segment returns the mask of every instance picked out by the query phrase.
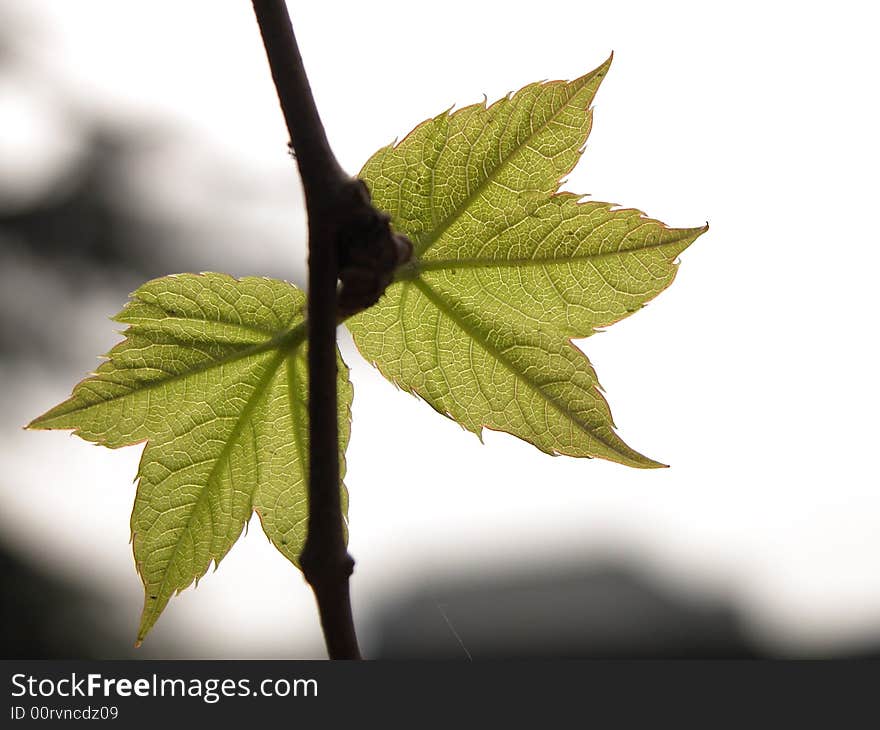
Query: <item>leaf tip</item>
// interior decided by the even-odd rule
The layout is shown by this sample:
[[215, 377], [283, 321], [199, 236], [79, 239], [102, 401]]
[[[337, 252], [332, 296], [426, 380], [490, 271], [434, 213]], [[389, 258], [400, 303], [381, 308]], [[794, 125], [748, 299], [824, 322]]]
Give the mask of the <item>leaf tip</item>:
[[21, 428], [24, 430], [48, 430], [52, 428], [46, 424], [46, 423], [50, 415], [55, 409], [53, 408], [32, 420]]
[[641, 454], [639, 454], [639, 458], [637, 462], [628, 464], [641, 469], [665, 469], [669, 468], [669, 465], [655, 460]]
[[600, 78], [606, 75], [612, 63], [614, 56], [614, 52], [612, 50], [606, 60], [601, 64], [593, 71], [587, 75], [592, 75], [599, 76]]
[[686, 248], [688, 247], [704, 234], [708, 232], [710, 226], [709, 226], [708, 220], [703, 226], [696, 227], [689, 229], [682, 229], [683, 233], [687, 236], [688, 240]]

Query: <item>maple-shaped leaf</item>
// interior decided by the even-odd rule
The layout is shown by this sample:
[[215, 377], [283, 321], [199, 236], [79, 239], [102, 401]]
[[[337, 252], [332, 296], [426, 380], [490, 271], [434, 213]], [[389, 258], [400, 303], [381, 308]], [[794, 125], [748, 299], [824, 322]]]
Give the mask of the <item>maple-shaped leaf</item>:
[[[138, 485], [131, 522], [134, 557], [145, 588], [145, 603], [137, 639], [140, 643], [173, 595], [191, 585], [227, 554], [255, 510], [270, 541], [296, 565], [306, 537], [308, 432], [304, 294], [286, 282], [252, 277], [237, 280], [224, 274], [172, 275], [151, 281], [139, 288], [115, 320], [128, 325], [124, 340], [113, 348], [95, 373], [76, 386], [71, 397], [28, 425], [37, 429], [71, 429], [84, 439], [115, 448], [146, 441], [138, 473]], [[338, 359], [340, 467], [344, 475], [344, 452], [349, 436], [352, 393], [347, 367]]]
[[347, 322], [359, 350], [389, 379], [479, 435], [484, 427], [514, 434], [548, 453], [600, 457], [637, 467], [662, 466], [631, 449], [618, 436], [591, 364], [569, 339], [585, 336], [634, 312], [670, 284], [676, 272], [676, 257], [707, 228], [673, 229], [638, 212], [557, 192], [561, 180], [577, 163], [592, 125], [591, 101], [611, 62], [574, 81], [532, 84], [488, 107], [480, 103], [424, 121], [399, 143], [379, 150], [360, 171], [376, 206], [389, 214], [396, 229], [413, 240], [414, 254], [380, 302]]

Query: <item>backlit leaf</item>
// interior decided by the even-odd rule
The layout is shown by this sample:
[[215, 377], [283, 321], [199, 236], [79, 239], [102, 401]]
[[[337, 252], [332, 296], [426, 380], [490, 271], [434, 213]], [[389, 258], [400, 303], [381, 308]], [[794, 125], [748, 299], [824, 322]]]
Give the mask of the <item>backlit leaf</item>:
[[[127, 325], [124, 341], [114, 347], [95, 373], [75, 387], [72, 397], [29, 424], [32, 429], [72, 429], [81, 438], [114, 448], [146, 441], [139, 469], [137, 491], [131, 522], [134, 557], [145, 588], [145, 604], [137, 640], [141, 642], [172, 596], [190, 585], [227, 554], [255, 510], [270, 541], [296, 564], [306, 536], [307, 504], [306, 476], [308, 444], [304, 294], [286, 282], [261, 278], [236, 279], [222, 274], [182, 275], [156, 279], [140, 287], [115, 319]], [[352, 391], [346, 366], [339, 358], [340, 467], [349, 435]]]
[[676, 257], [707, 228], [673, 229], [638, 212], [558, 192], [560, 181], [578, 161], [591, 127], [593, 98], [611, 60], [575, 81], [532, 84], [490, 106], [476, 104], [426, 120], [398, 144], [378, 150], [359, 173], [370, 189], [376, 206], [390, 214], [395, 227], [414, 241], [414, 254], [380, 302], [347, 322], [359, 350], [388, 378], [479, 435], [484, 427], [509, 432], [549, 453], [604, 458], [637, 467], [662, 466], [628, 447], [617, 434], [591, 364], [569, 339], [583, 337], [636, 311], [670, 284], [676, 272]]

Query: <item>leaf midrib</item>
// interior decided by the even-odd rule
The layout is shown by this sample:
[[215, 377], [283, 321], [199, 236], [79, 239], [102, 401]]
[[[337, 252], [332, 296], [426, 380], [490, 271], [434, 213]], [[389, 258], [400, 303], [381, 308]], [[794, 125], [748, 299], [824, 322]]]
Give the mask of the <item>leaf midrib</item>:
[[182, 317], [171, 314], [164, 310], [166, 316], [158, 318], [130, 316], [125, 318], [120, 317], [116, 321], [130, 325], [144, 332], [154, 329], [161, 330], [156, 324], [160, 323], [164, 326], [169, 323], [183, 323], [213, 325], [219, 325], [253, 335], [257, 335], [263, 338], [270, 338], [276, 335], [278, 331], [273, 331], [244, 323], [230, 322], [190, 316]]
[[[506, 157], [493, 167], [491, 171], [450, 213], [446, 218], [425, 237], [418, 240], [413, 258], [420, 257], [441, 238], [443, 234], [447, 231], [494, 180], [498, 173], [541, 132], [567, 107], [572, 98], [596, 78], [594, 72], [583, 78], [583, 84], [572, 89], [573, 85], [565, 88], [570, 92], [565, 98], [564, 102], [539, 126], [531, 130], [529, 134], [524, 137]], [[513, 99], [503, 100], [509, 104]]]
[[[306, 322], [304, 320], [265, 342], [239, 350], [219, 359], [209, 361], [195, 368], [139, 385], [134, 389], [102, 399], [84, 406], [75, 407], [68, 410], [60, 410], [63, 406], [76, 398], [77, 392], [72, 393], [71, 398], [29, 424], [29, 428], [37, 428], [51, 420], [105, 405], [112, 402], [158, 388], [192, 376], [204, 373], [227, 364], [252, 357], [274, 349], [287, 350], [297, 347], [306, 338]], [[145, 333], [140, 331], [140, 336], [150, 339]], [[93, 384], [91, 379], [83, 382]], [[115, 385], [124, 385], [117, 381]], [[124, 368], [117, 372], [124, 372]]]
[[591, 430], [574, 416], [562, 405], [543, 391], [537, 383], [519, 370], [496, 348], [489, 343], [486, 339], [481, 337], [479, 332], [470, 325], [429, 285], [421, 279], [415, 279], [411, 283], [443, 314], [451, 320], [467, 335], [502, 365], [516, 378], [523, 382], [535, 392], [561, 415], [570, 420], [583, 432], [591, 438], [604, 445], [612, 452], [633, 465], [651, 465], [652, 460], [642, 457], [646, 461], [640, 462], [625, 454], [620, 452], [619, 448]]
[[462, 269], [493, 268], [522, 268], [538, 266], [566, 265], [579, 262], [595, 261], [662, 248], [679, 244], [690, 235], [689, 229], [683, 229], [689, 232], [679, 237], [659, 243], [645, 245], [638, 248], [597, 253], [577, 254], [565, 257], [521, 258], [490, 258], [486, 257], [466, 259], [434, 259], [418, 261], [413, 274], [406, 273], [399, 278], [403, 280], [417, 276], [420, 272]]
[[[216, 477], [220, 465], [227, 459], [232, 447], [236, 443], [250, 416], [266, 392], [278, 369], [287, 356], [285, 352], [279, 352], [265, 366], [265, 372], [261, 374], [253, 392], [244, 405], [220, 452], [214, 460], [214, 464], [191, 508], [185, 524], [182, 528], [171, 556], [166, 563], [161, 584], [156, 593], [156, 599], [149, 615], [149, 621], [146, 616], [141, 623], [152, 625], [159, 599], [167, 590], [171, 567], [179, 554], [180, 547], [196, 513], [209, 493], [212, 482]], [[138, 638], [142, 639], [146, 632]]]

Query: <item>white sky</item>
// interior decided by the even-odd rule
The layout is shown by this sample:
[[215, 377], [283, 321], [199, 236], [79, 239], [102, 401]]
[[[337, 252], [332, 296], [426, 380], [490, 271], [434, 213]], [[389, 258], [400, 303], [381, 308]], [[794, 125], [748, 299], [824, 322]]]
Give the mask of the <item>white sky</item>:
[[[582, 343], [603, 383], [622, 436], [637, 449], [672, 465], [669, 470], [641, 472], [602, 462], [548, 457], [508, 436], [487, 432], [484, 445], [413, 398], [395, 392], [342, 341], [355, 383], [354, 430], [348, 457], [355, 611], [365, 631], [385, 600], [422, 578], [563, 555], [586, 561], [609, 553], [627, 555], [692, 591], [733, 595], [750, 614], [755, 631], [783, 651], [796, 652], [880, 636], [880, 486], [876, 471], [877, 353], [878, 232], [875, 224], [878, 114], [876, 21], [867, 3], [742, 2], [726, 6], [703, 2], [470, 3], [288, 3], [327, 131], [343, 165], [354, 173], [373, 151], [442, 109], [500, 95], [536, 80], [579, 76], [615, 52], [613, 66], [596, 99], [594, 129], [583, 159], [565, 188], [643, 210], [674, 226], [711, 225], [712, 229], [686, 253], [676, 283], [643, 311]], [[281, 207], [292, 231], [301, 231], [302, 215], [283, 127], [248, 1], [35, 0], [17, 4], [36, 26], [24, 46], [71, 97], [117, 119], [174, 117], [185, 124], [201, 154], [279, 181], [271, 205]], [[49, 387], [36, 372], [6, 374], [18, 391], [4, 420], [0, 451], [10, 483], [0, 486], [0, 523], [48, 567], [118, 591], [129, 613], [117, 618], [134, 632], [142, 597], [126, 541], [138, 448], [109, 452], [59, 434], [28, 434], [13, 429], [64, 396], [81, 373]], [[321, 655], [321, 641], [309, 591], [270, 546], [255, 528], [201, 584], [173, 601], [148, 642], [186, 633], [200, 655]], [[37, 90], [29, 88], [26, 107], [0, 84], [0, 154], [8, 171], [51, 171], [69, 153]], [[105, 318], [122, 303], [97, 299], [84, 312], [82, 329], [113, 329]], [[301, 240], [260, 254], [302, 258]], [[185, 177], [168, 180], [171, 190], [194, 184]]]

